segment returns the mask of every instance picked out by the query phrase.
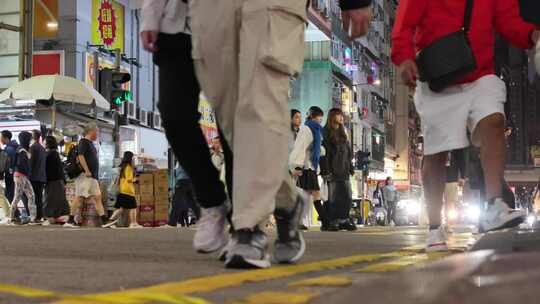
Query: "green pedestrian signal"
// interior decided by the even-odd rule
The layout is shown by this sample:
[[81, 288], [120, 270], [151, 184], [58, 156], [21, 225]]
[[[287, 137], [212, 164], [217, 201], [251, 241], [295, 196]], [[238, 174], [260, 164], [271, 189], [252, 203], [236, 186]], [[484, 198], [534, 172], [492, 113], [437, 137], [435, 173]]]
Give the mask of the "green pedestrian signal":
[[123, 85], [131, 80], [131, 76], [129, 73], [121, 72], [109, 68], [105, 68], [100, 70], [99, 77], [99, 91], [103, 96], [104, 98], [108, 100], [111, 105], [111, 108], [116, 108], [121, 105], [126, 101], [132, 101], [132, 93], [128, 90], [124, 90]]

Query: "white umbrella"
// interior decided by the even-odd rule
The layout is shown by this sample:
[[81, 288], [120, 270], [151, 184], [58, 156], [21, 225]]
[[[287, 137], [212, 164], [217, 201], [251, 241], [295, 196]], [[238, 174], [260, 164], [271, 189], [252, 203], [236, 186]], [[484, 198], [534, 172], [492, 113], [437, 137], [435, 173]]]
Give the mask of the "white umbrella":
[[96, 106], [97, 109], [108, 110], [110, 107], [108, 101], [98, 92], [93, 88], [82, 82], [74, 78], [60, 75], [39, 75], [19, 82], [13, 85], [0, 94], [0, 103], [4, 103], [8, 101], [19, 100], [53, 100], [53, 113], [52, 122], [53, 128], [55, 127], [56, 113], [56, 102], [66, 102], [90, 106]]
[[109, 110], [109, 103], [102, 95], [93, 88], [82, 82], [74, 78], [60, 75], [40, 75], [24, 80], [13, 85], [0, 94], [0, 102], [4, 102], [8, 100], [51, 100], [69, 102], [91, 106], [95, 103], [96, 107], [105, 110]]

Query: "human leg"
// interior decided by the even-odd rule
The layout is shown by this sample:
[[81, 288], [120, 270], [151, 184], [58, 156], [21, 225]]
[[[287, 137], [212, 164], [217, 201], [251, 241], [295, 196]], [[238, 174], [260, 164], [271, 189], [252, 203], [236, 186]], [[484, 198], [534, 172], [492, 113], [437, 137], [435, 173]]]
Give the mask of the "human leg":
[[36, 216], [35, 220], [41, 220], [43, 217], [43, 199], [44, 183], [35, 181], [31, 181], [31, 183], [35, 196], [36, 212]]

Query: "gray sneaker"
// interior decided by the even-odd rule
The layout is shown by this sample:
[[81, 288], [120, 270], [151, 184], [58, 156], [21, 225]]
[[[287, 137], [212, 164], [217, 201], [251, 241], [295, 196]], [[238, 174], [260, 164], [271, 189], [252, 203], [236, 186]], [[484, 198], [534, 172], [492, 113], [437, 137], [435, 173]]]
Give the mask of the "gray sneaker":
[[231, 242], [231, 246], [229, 250], [226, 254], [225, 266], [228, 268], [242, 269], [261, 268], [266, 268], [270, 267], [270, 258], [268, 254], [268, 239], [265, 233], [257, 228], [253, 231], [246, 229], [234, 231], [232, 238], [238, 240], [235, 242]]
[[275, 209], [274, 216], [276, 220], [278, 237], [275, 243], [274, 256], [275, 261], [279, 263], [295, 263], [305, 254], [306, 244], [302, 232], [299, 228], [304, 207], [309, 202], [300, 194], [297, 199], [297, 203], [294, 209], [290, 211], [283, 209]]

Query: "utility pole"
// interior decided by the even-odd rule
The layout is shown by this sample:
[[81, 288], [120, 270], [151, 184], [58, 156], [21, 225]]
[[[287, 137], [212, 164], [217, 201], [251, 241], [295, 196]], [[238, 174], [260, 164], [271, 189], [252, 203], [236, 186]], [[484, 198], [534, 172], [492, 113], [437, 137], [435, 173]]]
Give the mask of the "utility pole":
[[[96, 89], [96, 91], [99, 91], [100, 78], [99, 69], [99, 54], [96, 50], [93, 53], [93, 60], [94, 64], [93, 68], [94, 78], [94, 89]], [[94, 102], [93, 109], [93, 114], [96, 121], [97, 123], [97, 106]]]
[[[119, 115], [118, 110], [114, 109], [113, 112], [114, 128], [113, 132], [114, 152], [114, 158], [119, 160], [120, 156], [120, 131], [120, 126]], [[120, 72], [121, 54], [121, 50], [117, 48], [117, 49], [113, 50], [115, 51], [115, 66], [114, 68], [116, 72]], [[122, 106], [124, 105], [119, 105]]]

